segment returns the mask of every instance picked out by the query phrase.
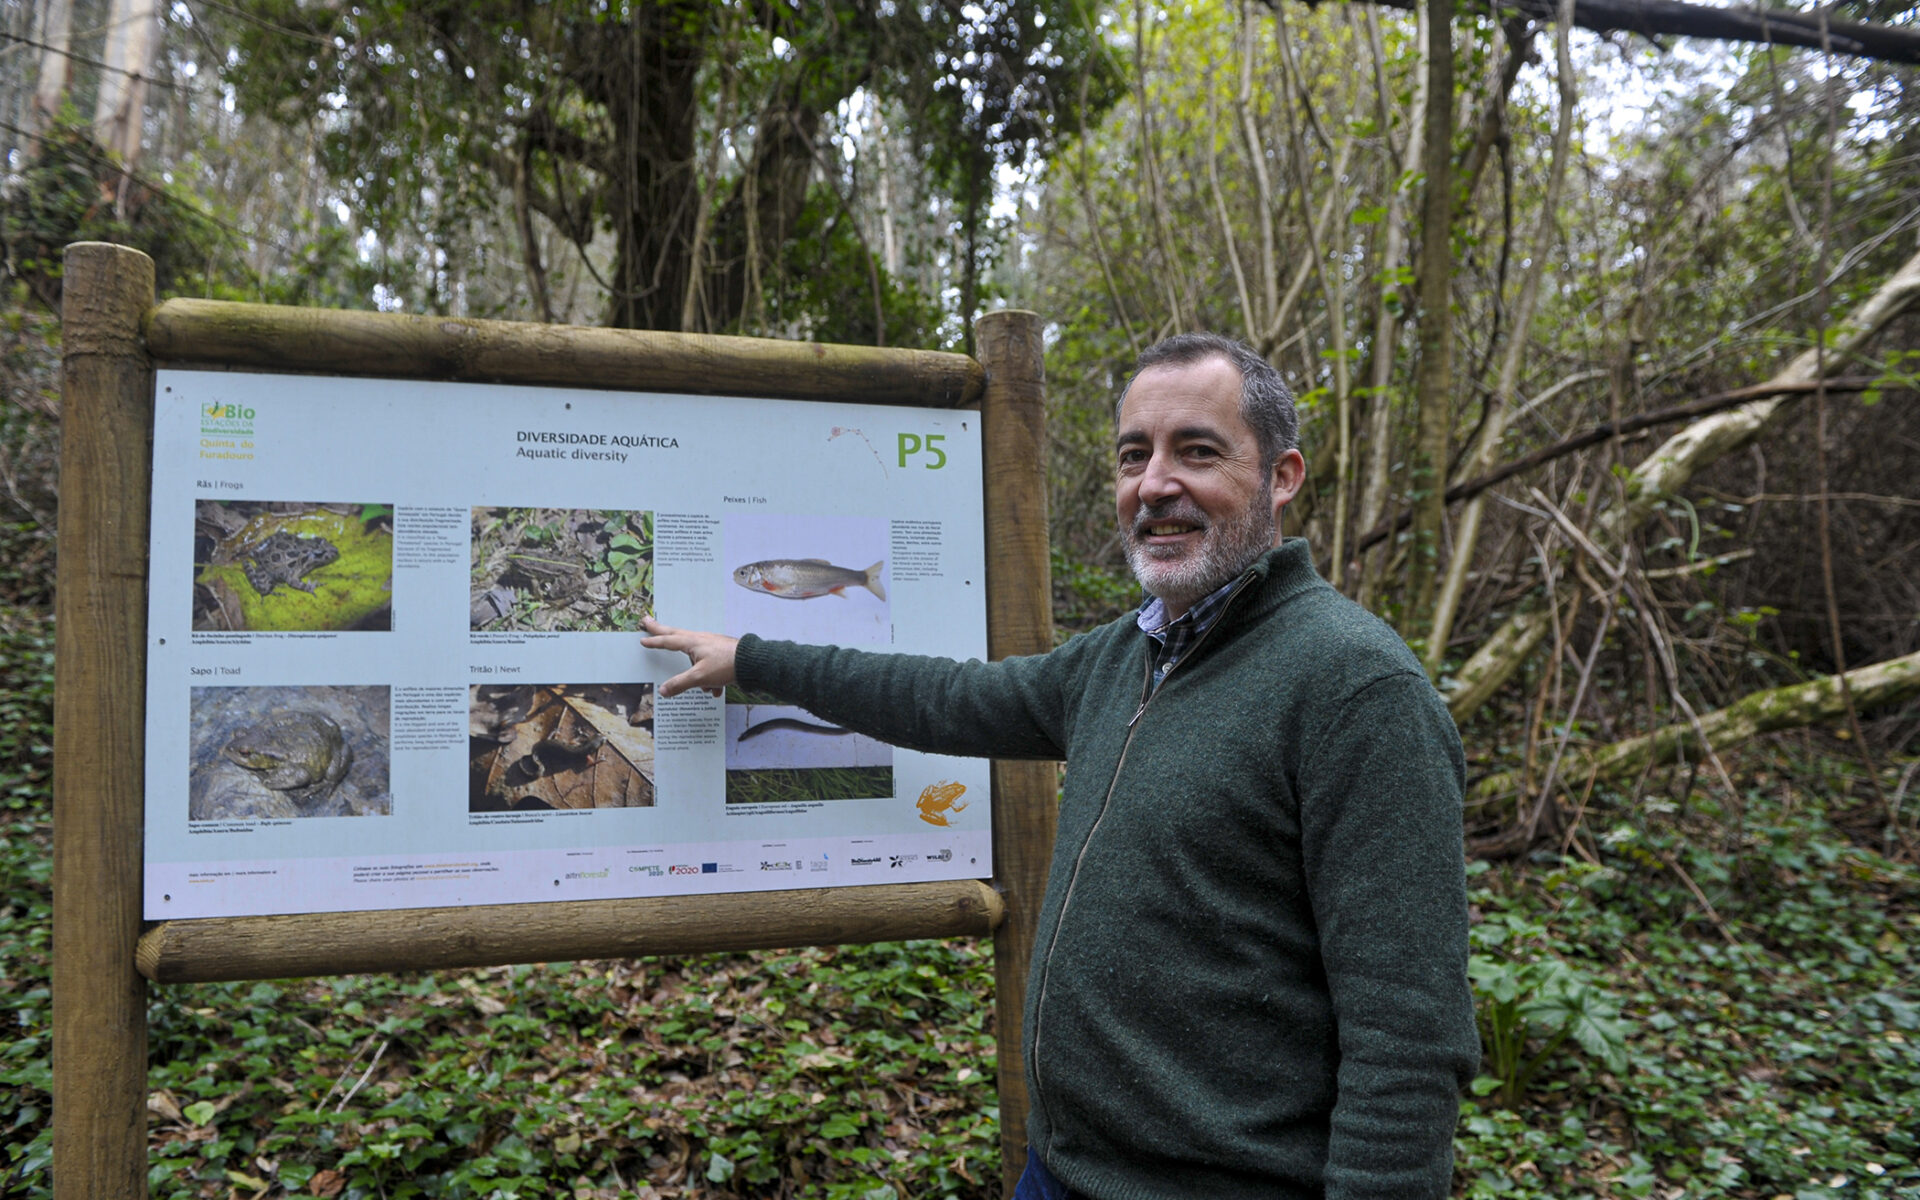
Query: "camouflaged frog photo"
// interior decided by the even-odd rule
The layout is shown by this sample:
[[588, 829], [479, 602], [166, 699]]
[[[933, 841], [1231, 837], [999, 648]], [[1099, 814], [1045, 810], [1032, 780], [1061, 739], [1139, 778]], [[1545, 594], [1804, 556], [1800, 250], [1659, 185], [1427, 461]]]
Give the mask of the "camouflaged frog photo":
[[389, 760], [390, 688], [382, 686], [193, 687], [190, 698], [189, 821], [390, 815], [392, 809]]
[[653, 513], [644, 511], [486, 507], [472, 511], [471, 630], [491, 632], [615, 632], [636, 630], [653, 603]]
[[393, 559], [392, 506], [382, 504], [200, 500], [195, 505], [193, 630], [202, 631], [252, 631], [391, 630]]

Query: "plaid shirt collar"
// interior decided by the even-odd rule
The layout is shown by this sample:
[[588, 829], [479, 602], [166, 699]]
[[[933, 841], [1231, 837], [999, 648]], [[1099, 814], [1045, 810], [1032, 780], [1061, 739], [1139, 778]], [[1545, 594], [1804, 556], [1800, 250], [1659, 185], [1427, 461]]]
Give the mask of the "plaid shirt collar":
[[1157, 687], [1169, 670], [1181, 660], [1220, 617], [1240, 577], [1235, 577], [1196, 603], [1178, 618], [1169, 620], [1165, 603], [1158, 596], [1150, 597], [1137, 613], [1136, 622], [1139, 628], [1159, 643], [1153, 677], [1153, 687]]

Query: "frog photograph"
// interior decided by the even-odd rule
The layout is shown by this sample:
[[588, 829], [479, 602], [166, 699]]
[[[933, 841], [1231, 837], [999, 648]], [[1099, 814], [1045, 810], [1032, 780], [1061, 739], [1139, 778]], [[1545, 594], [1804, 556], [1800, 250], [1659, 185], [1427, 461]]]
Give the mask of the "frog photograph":
[[470, 688], [470, 812], [532, 811], [566, 809], [649, 807], [655, 804], [652, 684], [477, 685]]
[[392, 628], [393, 512], [391, 504], [200, 500], [195, 503], [193, 630], [204, 631], [386, 631]]
[[190, 821], [382, 816], [392, 813], [389, 759], [390, 688], [383, 686], [216, 686], [191, 688], [188, 815]]
[[894, 795], [893, 747], [829, 722], [774, 698], [731, 686], [725, 692], [725, 796], [727, 805], [890, 798]]
[[636, 630], [653, 605], [653, 513], [645, 511], [542, 508], [482, 507], [472, 509], [470, 629], [489, 632], [619, 632]]

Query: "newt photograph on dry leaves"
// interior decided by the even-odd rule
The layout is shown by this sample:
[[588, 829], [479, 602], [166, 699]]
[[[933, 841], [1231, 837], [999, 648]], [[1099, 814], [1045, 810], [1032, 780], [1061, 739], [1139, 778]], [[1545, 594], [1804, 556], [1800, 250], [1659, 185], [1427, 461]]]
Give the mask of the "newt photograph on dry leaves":
[[653, 713], [653, 690], [650, 684], [553, 684], [514, 686], [477, 685], [470, 688], [469, 812], [639, 807], [655, 805]]

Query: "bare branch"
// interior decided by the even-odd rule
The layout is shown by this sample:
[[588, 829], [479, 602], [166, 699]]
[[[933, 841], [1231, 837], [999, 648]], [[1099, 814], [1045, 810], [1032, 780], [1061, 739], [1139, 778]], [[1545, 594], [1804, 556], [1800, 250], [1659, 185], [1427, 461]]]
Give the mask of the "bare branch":
[[[1829, 43], [1823, 43], [1820, 19], [1815, 13], [1711, 7], [1674, 0], [1576, 0], [1573, 25], [1596, 32], [1626, 32], [1650, 38], [1668, 35], [1747, 43], [1821, 49], [1828, 44], [1834, 54], [1889, 62], [1920, 63], [1920, 29], [1828, 19]], [[1545, 21], [1554, 18], [1553, 0], [1480, 0], [1490, 10]], [[1372, 0], [1384, 6], [1412, 10], [1416, 0]], [[1266, 0], [1270, 7], [1277, 7], [1279, 0]]]

